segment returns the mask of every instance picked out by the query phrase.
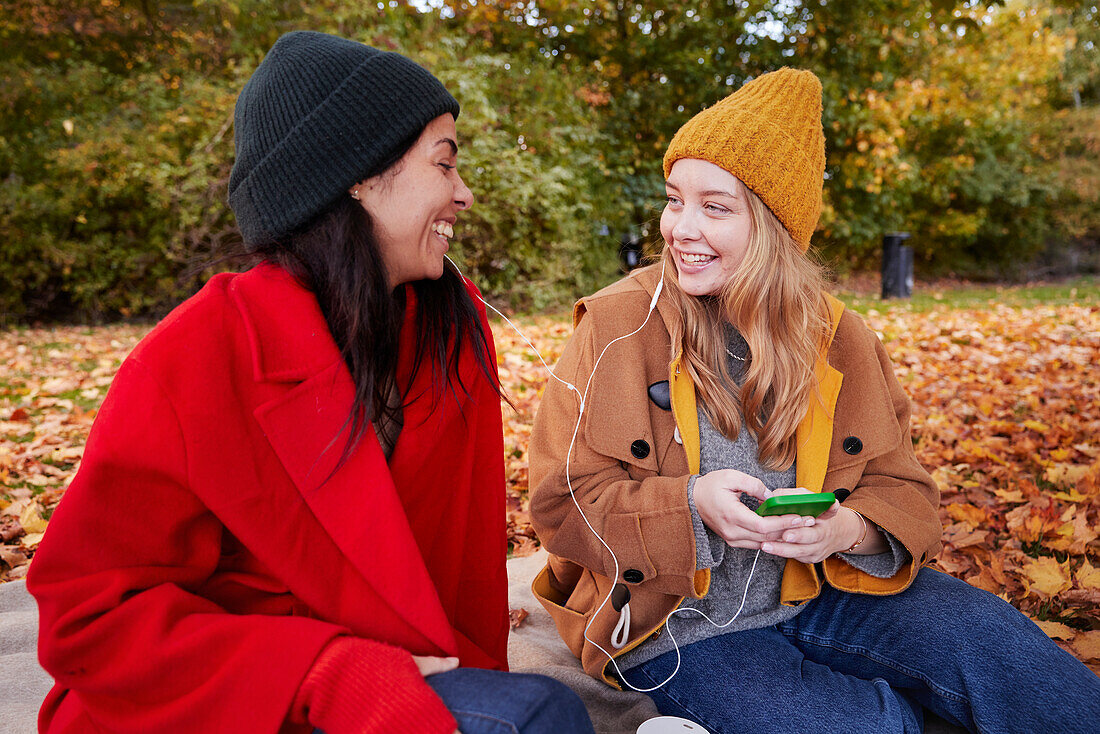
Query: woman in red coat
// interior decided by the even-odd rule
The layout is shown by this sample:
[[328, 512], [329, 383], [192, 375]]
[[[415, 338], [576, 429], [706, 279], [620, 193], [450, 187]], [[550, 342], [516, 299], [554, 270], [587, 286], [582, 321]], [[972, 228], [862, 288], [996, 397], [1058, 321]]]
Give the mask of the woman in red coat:
[[402, 56], [320, 33], [294, 32], [279, 39], [244, 88], [235, 107], [236, 158], [228, 193], [246, 244], [264, 262], [246, 273], [219, 275], [154, 329], [121, 367], [89, 438], [80, 471], [55, 514], [28, 578], [41, 612], [40, 659], [57, 682], [40, 711], [40, 729], [51, 732], [435, 732], [475, 734], [502, 721], [523, 732], [592, 731], [583, 707], [570, 690], [542, 677], [508, 674], [502, 431], [493, 345], [476, 289], [444, 263], [453, 224], [473, 198], [457, 171], [457, 102], [430, 73]]

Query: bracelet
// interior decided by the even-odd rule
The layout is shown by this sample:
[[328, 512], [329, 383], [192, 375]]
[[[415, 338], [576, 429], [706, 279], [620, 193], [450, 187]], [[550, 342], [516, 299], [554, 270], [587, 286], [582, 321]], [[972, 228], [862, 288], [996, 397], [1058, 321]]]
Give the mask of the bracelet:
[[866, 539], [868, 532], [868, 523], [862, 514], [848, 508], [853, 512], [861, 519], [863, 526], [862, 533], [857, 541], [847, 549], [840, 552], [845, 553], [850, 553], [860, 546]]

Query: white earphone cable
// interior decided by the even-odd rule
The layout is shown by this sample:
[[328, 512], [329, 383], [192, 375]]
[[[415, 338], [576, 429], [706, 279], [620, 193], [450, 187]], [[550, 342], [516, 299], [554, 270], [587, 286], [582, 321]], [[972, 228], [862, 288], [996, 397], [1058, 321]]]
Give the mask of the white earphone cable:
[[[588, 528], [610, 555], [614, 566], [613, 581], [618, 583], [620, 567], [618, 559], [614, 552], [592, 525], [580, 504], [571, 483], [570, 464], [576, 440], [587, 403], [588, 392], [597, 369], [604, 356], [612, 345], [637, 334], [646, 326], [657, 304], [663, 290], [664, 278], [664, 267], [662, 263], [662, 275], [649, 304], [647, 314], [641, 325], [631, 332], [613, 339], [604, 346], [590, 372], [583, 393], [573, 384], [557, 376], [534, 345], [511, 320], [478, 294], [479, 301], [496, 313], [519, 335], [538, 357], [544, 369], [550, 376], [576, 394], [580, 402], [578, 416], [566, 456], [566, 481], [570, 496], [580, 516]], [[663, 624], [667, 629], [676, 651], [677, 661], [674, 670], [665, 680], [650, 688], [638, 688], [626, 681], [615, 657], [589, 636], [589, 631], [596, 618], [611, 599], [610, 591], [591, 616], [583, 632], [583, 638], [607, 656], [615, 669], [621, 682], [635, 691], [645, 693], [658, 689], [670, 681], [678, 672], [681, 662], [680, 650], [669, 623], [672, 616], [681, 612], [695, 612], [720, 630], [727, 627], [738, 618], [745, 605], [747, 594], [761, 551], [757, 550], [745, 587], [739, 608], [727, 622], [721, 624], [717, 623], [701, 610], [689, 607], [679, 607], [671, 611], [665, 618]], [[630, 626], [630, 611], [628, 600], [620, 611], [620, 617], [612, 636], [612, 646], [618, 649], [624, 647], [629, 638]], [[462, 277], [461, 271], [450, 257], [445, 255], [457, 274]]]

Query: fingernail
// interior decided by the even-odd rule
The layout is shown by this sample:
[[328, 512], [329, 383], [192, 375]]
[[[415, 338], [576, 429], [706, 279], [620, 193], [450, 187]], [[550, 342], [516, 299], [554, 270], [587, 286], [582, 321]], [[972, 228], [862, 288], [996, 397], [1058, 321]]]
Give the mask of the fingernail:
[[773, 547], [771, 543], [766, 543], [762, 544], [761, 549], [765, 552], [771, 552]]

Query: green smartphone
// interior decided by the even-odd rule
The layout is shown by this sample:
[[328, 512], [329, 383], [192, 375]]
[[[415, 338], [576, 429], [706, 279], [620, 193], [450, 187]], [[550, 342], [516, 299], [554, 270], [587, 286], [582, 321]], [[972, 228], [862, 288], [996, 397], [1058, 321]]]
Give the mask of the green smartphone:
[[835, 501], [835, 495], [830, 492], [819, 493], [782, 495], [772, 496], [759, 505], [756, 511], [761, 516], [783, 515], [788, 514], [808, 515], [816, 517], [830, 508]]

